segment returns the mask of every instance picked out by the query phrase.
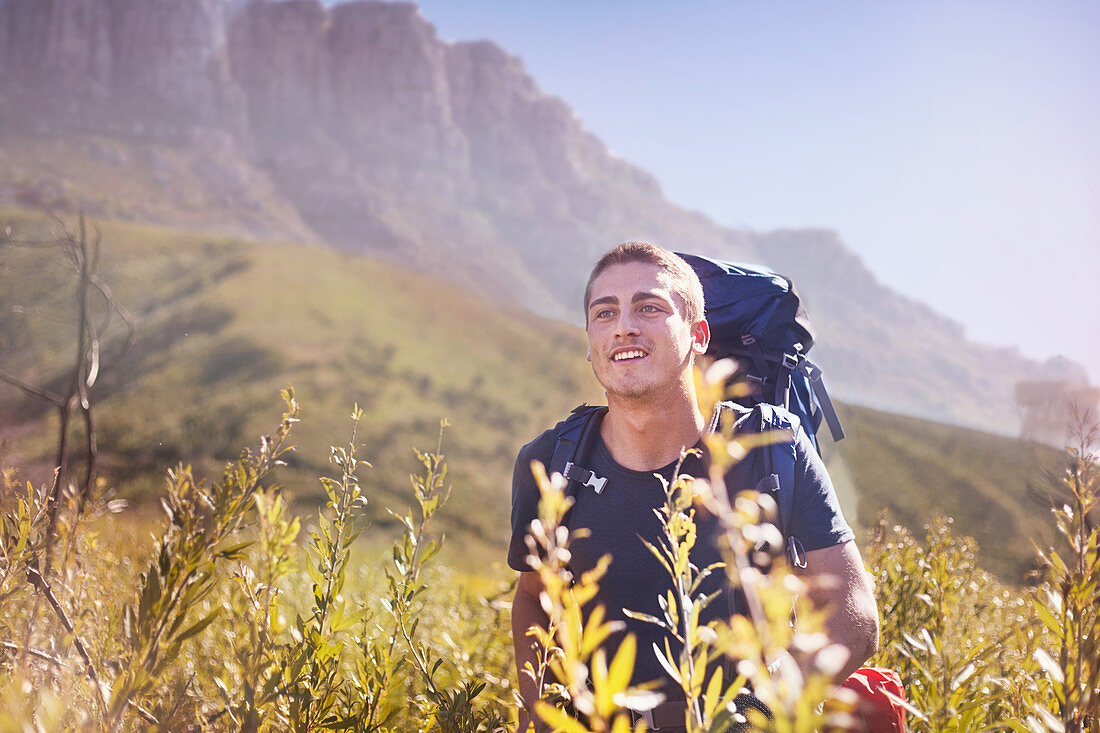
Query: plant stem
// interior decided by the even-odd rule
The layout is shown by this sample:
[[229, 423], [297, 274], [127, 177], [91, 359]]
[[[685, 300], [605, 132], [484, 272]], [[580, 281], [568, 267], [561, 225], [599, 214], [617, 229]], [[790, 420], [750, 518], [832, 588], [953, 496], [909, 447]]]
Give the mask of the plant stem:
[[76, 648], [85, 663], [87, 673], [96, 691], [95, 699], [103, 708], [103, 712], [107, 711], [107, 702], [101, 682], [83, 641], [76, 632], [67, 615], [54, 595], [48, 583], [36, 567], [30, 567], [27, 571], [27, 580], [42, 593], [54, 611], [63, 626], [72, 637]]

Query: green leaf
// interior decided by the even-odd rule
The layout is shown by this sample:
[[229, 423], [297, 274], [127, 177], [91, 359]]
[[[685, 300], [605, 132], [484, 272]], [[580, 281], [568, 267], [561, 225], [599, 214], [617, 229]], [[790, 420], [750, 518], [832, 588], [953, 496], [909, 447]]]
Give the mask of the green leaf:
[[906, 632], [902, 632], [902, 637], [908, 645], [916, 649], [927, 652], [929, 650], [924, 643]]
[[175, 641], [180, 643], [200, 633], [216, 619], [222, 610], [219, 608], [209, 614], [190, 626], [176, 637]]
[[220, 551], [218, 556], [223, 559], [231, 561], [237, 561], [246, 559], [246, 555], [243, 551], [254, 543], [250, 541], [231, 546]]
[[1060, 719], [1052, 713], [1041, 707], [1037, 707], [1036, 711], [1049, 731], [1053, 733], [1064, 733], [1066, 729], [1064, 725]]
[[551, 726], [554, 730], [566, 733], [588, 733], [587, 728], [578, 721], [569, 716], [563, 711], [556, 708], [543, 701], [536, 702], [536, 712], [542, 720]]
[[712, 675], [703, 699], [704, 709], [704, 720], [712, 720], [716, 712], [721, 701], [722, 696], [723, 670], [722, 666], [718, 666]]
[[623, 612], [627, 617], [656, 625], [662, 628], [667, 628], [666, 623], [654, 616], [645, 613], [632, 611], [624, 608]]
[[630, 683], [636, 655], [636, 641], [633, 634], [628, 634], [623, 640], [610, 664], [608, 672], [608, 685], [612, 694], [627, 690]]
[[138, 613], [139, 619], [145, 620], [149, 618], [154, 607], [161, 594], [161, 589], [159, 576], [155, 568], [151, 568], [145, 576], [146, 584], [140, 599]]
[[1055, 660], [1043, 648], [1037, 648], [1034, 653], [1033, 657], [1050, 678], [1060, 685], [1065, 682], [1065, 676], [1063, 670]]
[[673, 657], [667, 639], [665, 641], [665, 649], [663, 652], [654, 641], [653, 645], [653, 649], [658, 662], [674, 681], [681, 684], [682, 678], [676, 666], [672, 661]]

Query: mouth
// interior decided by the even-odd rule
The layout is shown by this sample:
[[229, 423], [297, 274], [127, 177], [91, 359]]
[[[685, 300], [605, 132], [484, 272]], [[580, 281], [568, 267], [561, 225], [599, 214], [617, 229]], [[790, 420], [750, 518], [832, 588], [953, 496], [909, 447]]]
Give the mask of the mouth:
[[611, 361], [616, 362], [622, 362], [636, 360], [644, 358], [647, 356], [646, 352], [639, 348], [628, 348], [614, 352], [611, 357]]

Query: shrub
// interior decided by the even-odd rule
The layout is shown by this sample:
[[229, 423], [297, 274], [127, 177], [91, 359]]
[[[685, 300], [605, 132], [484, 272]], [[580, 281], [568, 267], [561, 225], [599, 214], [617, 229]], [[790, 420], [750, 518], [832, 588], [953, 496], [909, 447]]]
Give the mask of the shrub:
[[[288, 390], [284, 417], [274, 434], [227, 466], [219, 482], [198, 480], [187, 466], [171, 470], [162, 503], [167, 519], [149, 552], [131, 544], [106, 542], [68, 511], [58, 540], [72, 547], [47, 575], [38, 570], [38, 559], [46, 550], [47, 509], [45, 493], [19, 485], [12, 470], [3, 471], [0, 533], [0, 730], [398, 730], [497, 731], [505, 728], [511, 708], [502, 660], [487, 650], [507, 648], [507, 636], [485, 617], [499, 618], [501, 606], [468, 602], [460, 621], [429, 603], [426, 567], [440, 546], [430, 534], [430, 522], [447, 501], [446, 464], [441, 450], [418, 452], [424, 473], [412, 478], [414, 509], [398, 516], [404, 532], [391, 549], [389, 566], [380, 571], [383, 590], [347, 587], [347, 573], [365, 499], [357, 473], [369, 465], [358, 458], [354, 429], [350, 443], [331, 452], [339, 476], [322, 480], [329, 499], [304, 550], [295, 543], [301, 523], [288, 515], [285, 498], [265, 480], [289, 449], [290, 431], [298, 419], [298, 405]], [[460, 640], [477, 630], [487, 649], [451, 662]], [[310, 579], [308, 600], [294, 593], [302, 567]], [[492, 665], [496, 689], [488, 692], [482, 665]], [[284, 613], [291, 607], [304, 609], [289, 623]]]
[[[48, 571], [40, 562], [50, 548], [48, 491], [19, 481], [15, 469], [0, 469], [0, 730], [450, 731], [472, 733], [504, 730], [517, 719], [505, 587], [487, 599], [469, 594], [454, 570], [432, 565], [440, 545], [431, 524], [451, 496], [442, 445], [416, 453], [422, 469], [411, 478], [411, 507], [395, 516], [400, 532], [381, 565], [357, 558], [367, 495], [359, 482], [365, 463], [355, 439], [362, 412], [354, 409], [351, 440], [331, 453], [335, 476], [321, 480], [329, 501], [310, 522], [290, 515], [285, 496], [269, 480], [285, 454], [300, 411], [289, 389], [283, 419], [271, 435], [227, 465], [219, 481], [204, 481], [185, 465], [170, 470], [151, 546], [142, 528], [112, 519], [121, 506], [102, 487], [81, 513], [74, 492], [64, 493]], [[908, 692], [911, 730], [1096, 731], [1100, 683], [1100, 530], [1094, 522], [1100, 491], [1091, 433], [1084, 431], [1049, 493], [1062, 545], [1042, 551], [1043, 575], [1035, 589], [1006, 588], [975, 563], [975, 542], [957, 535], [949, 518], [930, 523], [921, 541], [883, 520], [864, 554], [876, 580], [884, 643], [873, 662], [899, 670]], [[829, 655], [808, 608], [800, 607], [798, 629], [787, 622], [797, 584], [776, 558], [760, 558], [757, 546], [768, 534], [768, 496], [711, 491], [725, 470], [719, 463], [709, 481], [679, 479], [666, 486], [665, 537], [650, 549], [664, 562], [673, 588], [661, 618], [646, 617], [678, 638], [683, 651], [666, 650], [662, 661], [689, 701], [685, 722], [690, 731], [723, 731], [742, 714], [736, 697], [747, 680], [776, 716], [754, 721], [769, 731], [808, 731], [844, 722], [843, 710], [817, 706], [828, 693]], [[579, 579], [568, 574], [569, 531], [560, 526], [569, 501], [542, 472], [540, 518], [534, 536], [552, 626], [535, 634], [543, 652], [524, 673], [551, 682], [537, 712], [558, 731], [633, 731], [627, 711], [655, 705], [653, 692], [629, 687], [636, 650], [628, 639], [613, 654], [603, 646], [614, 627], [598, 609], [582, 614], [607, 564]], [[724, 622], [700, 623], [699, 578], [723, 571], [750, 596], [753, 613]], [[695, 568], [686, 558], [694, 538], [694, 515], [701, 503], [724, 519], [730, 547], [723, 567]], [[741, 660], [734, 676], [710, 671], [722, 653]], [[744, 453], [722, 433], [711, 455]], [[790, 654], [802, 664], [775, 664]]]

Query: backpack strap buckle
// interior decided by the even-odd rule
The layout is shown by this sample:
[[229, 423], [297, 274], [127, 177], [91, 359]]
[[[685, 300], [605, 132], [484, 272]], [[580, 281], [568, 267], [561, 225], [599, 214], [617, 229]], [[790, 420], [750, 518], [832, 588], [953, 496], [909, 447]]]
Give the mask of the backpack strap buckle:
[[579, 482], [584, 486], [592, 487], [597, 494], [602, 493], [607, 483], [607, 477], [598, 477], [592, 471], [576, 466], [572, 461], [566, 463], [562, 475], [569, 480], [575, 480]]
[[778, 474], [774, 473], [769, 473], [759, 480], [756, 485], [755, 490], [760, 493], [765, 493], [772, 494], [778, 492], [781, 488]]
[[800, 367], [800, 369], [810, 381], [817, 382], [821, 380], [822, 376], [822, 372], [821, 368], [806, 359]]

